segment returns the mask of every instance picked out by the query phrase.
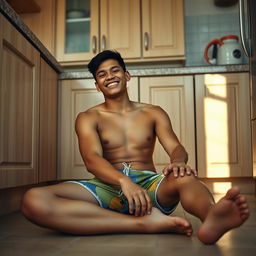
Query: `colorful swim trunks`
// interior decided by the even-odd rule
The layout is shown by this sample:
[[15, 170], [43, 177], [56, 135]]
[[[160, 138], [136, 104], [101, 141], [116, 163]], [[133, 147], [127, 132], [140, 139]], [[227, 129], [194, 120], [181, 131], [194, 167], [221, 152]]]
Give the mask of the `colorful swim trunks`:
[[[96, 178], [92, 179], [87, 181], [86, 180], [66, 181], [69, 182], [79, 184], [89, 191], [96, 199], [101, 207], [107, 209], [115, 211], [122, 213], [129, 214], [129, 206], [128, 201], [125, 196], [121, 191], [120, 187], [106, 184]], [[145, 189], [148, 193], [152, 201], [153, 206], [157, 208], [167, 215], [171, 214], [176, 208], [177, 204], [167, 208], [160, 205], [157, 199], [157, 194], [158, 188], [165, 176], [162, 174], [156, 173], [152, 171], [147, 171], [135, 170], [131, 169], [131, 165], [123, 162], [124, 169], [119, 171], [130, 177], [131, 180]]]

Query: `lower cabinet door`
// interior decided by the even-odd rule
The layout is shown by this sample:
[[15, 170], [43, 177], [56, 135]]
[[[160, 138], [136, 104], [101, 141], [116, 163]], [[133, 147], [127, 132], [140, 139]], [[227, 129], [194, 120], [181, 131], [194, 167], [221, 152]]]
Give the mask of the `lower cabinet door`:
[[[193, 76], [163, 76], [159, 77], [149, 77], [141, 78], [140, 83], [140, 102], [148, 103], [159, 106], [165, 110], [169, 116], [172, 123], [173, 129], [181, 143], [187, 150], [189, 157], [188, 164], [193, 168], [195, 168], [195, 144], [194, 109]], [[157, 140], [154, 155], [154, 161], [157, 171], [161, 172], [164, 167], [170, 163], [170, 158]]]
[[40, 53], [1, 15], [0, 14], [0, 188], [14, 187], [24, 185], [38, 183], [38, 121], [39, 85], [40, 63]]
[[230, 74], [215, 74], [195, 75], [196, 106], [197, 148], [198, 165], [199, 177], [204, 178], [217, 178], [240, 177], [252, 177], [251, 135], [250, 130], [250, 108], [249, 85], [249, 78], [248, 73], [234, 73]]

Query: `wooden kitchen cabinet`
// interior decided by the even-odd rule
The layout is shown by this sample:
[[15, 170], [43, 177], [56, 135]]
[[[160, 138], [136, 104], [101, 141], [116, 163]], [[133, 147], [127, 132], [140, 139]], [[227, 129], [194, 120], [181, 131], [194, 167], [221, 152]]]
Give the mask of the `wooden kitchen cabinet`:
[[39, 95], [40, 53], [1, 15], [0, 14], [0, 53], [0, 105], [0, 188], [17, 186], [37, 183], [38, 179], [38, 127]]
[[184, 44], [184, 20], [183, 5], [183, 1], [177, 0], [161, 0], [161, 2], [154, 0], [142, 0], [142, 18], [143, 56], [145, 58], [160, 58], [162, 57], [170, 59], [170, 58], [175, 59], [184, 58], [185, 53]]
[[[121, 53], [122, 57], [128, 62], [175, 60], [180, 60], [184, 59], [185, 52], [184, 47], [184, 24], [183, 1], [175, 0], [162, 0], [160, 5], [157, 0], [105, 0], [81, 1], [80, 6], [75, 6], [81, 11], [74, 13], [71, 1], [59, 0], [57, 8], [57, 34], [56, 38], [57, 42], [56, 52], [56, 56], [62, 65], [81, 65], [87, 63], [95, 55], [101, 51], [107, 49], [114, 49]], [[77, 18], [73, 16], [82, 16]]]
[[[102, 93], [97, 91], [95, 87], [95, 83], [94, 79], [79, 79], [75, 80], [62, 80], [60, 86], [60, 130], [59, 157], [60, 161], [58, 164], [59, 168], [58, 173], [58, 179], [85, 179], [94, 177], [87, 171], [79, 151], [77, 136], [75, 132], [75, 121], [78, 114], [96, 105], [104, 102], [104, 98]], [[138, 101], [138, 78], [134, 77], [128, 82], [128, 92], [131, 100]]]
[[136, 0], [100, 0], [100, 26], [101, 32], [100, 47], [99, 51], [107, 49], [114, 49], [120, 52], [121, 56], [126, 59], [139, 58], [141, 54], [140, 47], [140, 1]]
[[56, 151], [57, 138], [56, 134], [57, 122], [57, 73], [40, 57], [40, 53], [0, 14], [0, 118], [0, 188], [16, 187], [26, 185], [35, 184], [56, 179], [57, 166]]
[[[181, 143], [183, 144], [187, 151], [189, 156], [188, 164], [195, 169], [195, 133], [194, 110], [193, 76], [162, 76], [160, 77], [146, 77], [140, 78], [140, 101], [146, 103], [157, 105], [164, 109], [170, 117], [172, 123], [173, 129]], [[153, 158], [157, 171], [161, 172], [164, 167], [170, 163], [170, 158], [157, 140]]]
[[80, 1], [81, 5], [76, 8], [80, 8], [81, 18], [72, 17], [74, 14], [72, 10], [66, 11], [68, 8], [72, 8], [72, 4], [65, 0], [58, 1], [57, 30], [57, 39], [56, 58], [62, 63], [76, 61], [84, 62], [89, 60], [97, 53], [105, 49], [115, 49], [121, 53], [124, 58], [132, 58], [140, 56], [140, 43], [139, 39], [140, 33], [140, 2], [137, 0], [129, 0], [125, 1], [115, 0], [106, 0]]
[[12, 7], [18, 14], [27, 13], [40, 12], [41, 10], [40, 6], [37, 4], [36, 0], [6, 0]]
[[197, 145], [197, 157], [199, 177], [204, 178], [248, 177], [252, 177], [251, 135], [250, 132], [250, 114], [249, 79], [248, 73], [233, 73], [231, 74], [208, 74], [195, 76], [196, 109]]
[[[91, 59], [95, 54], [98, 50], [99, 30], [99, 0], [87, 1], [80, 1], [80, 6], [73, 6], [71, 1], [63, 0], [58, 0], [57, 4], [57, 8], [56, 33], [56, 58], [61, 64], [66, 62], [71, 63], [75, 61], [79, 62]], [[77, 12], [73, 12], [74, 8], [81, 10]]]
[[[58, 0], [34, 0], [35, 4], [39, 6], [41, 11], [37, 12], [31, 12], [21, 13], [20, 15], [23, 21], [36, 36], [49, 51], [52, 55], [55, 55], [55, 38], [56, 26], [55, 22], [56, 16], [56, 1]], [[20, 1], [16, 1], [17, 5]], [[15, 3], [15, 1], [11, 2]]]

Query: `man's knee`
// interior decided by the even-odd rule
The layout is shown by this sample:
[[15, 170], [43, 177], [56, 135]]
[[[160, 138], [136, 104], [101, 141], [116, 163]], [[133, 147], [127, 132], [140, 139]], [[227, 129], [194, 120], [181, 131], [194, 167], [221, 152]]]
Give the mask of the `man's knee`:
[[43, 217], [51, 214], [52, 210], [50, 206], [50, 203], [45, 194], [44, 190], [41, 188], [33, 188], [31, 189], [30, 189], [25, 193], [23, 197], [21, 206], [21, 210], [26, 217], [33, 220], [33, 219]]
[[174, 184], [178, 186], [183, 185], [188, 185], [193, 182], [194, 184], [194, 182], [198, 182], [197, 176], [196, 178], [193, 174], [189, 175], [186, 175], [182, 177], [183, 176], [175, 177], [174, 177], [173, 173], [167, 176], [168, 181], [170, 181], [170, 184]]

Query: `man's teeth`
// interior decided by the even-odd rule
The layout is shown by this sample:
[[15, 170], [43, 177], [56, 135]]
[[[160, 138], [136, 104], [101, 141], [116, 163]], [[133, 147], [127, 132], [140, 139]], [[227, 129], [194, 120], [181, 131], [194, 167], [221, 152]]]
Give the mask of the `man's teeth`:
[[113, 82], [109, 84], [107, 84], [107, 87], [114, 86], [118, 84], [118, 82]]

